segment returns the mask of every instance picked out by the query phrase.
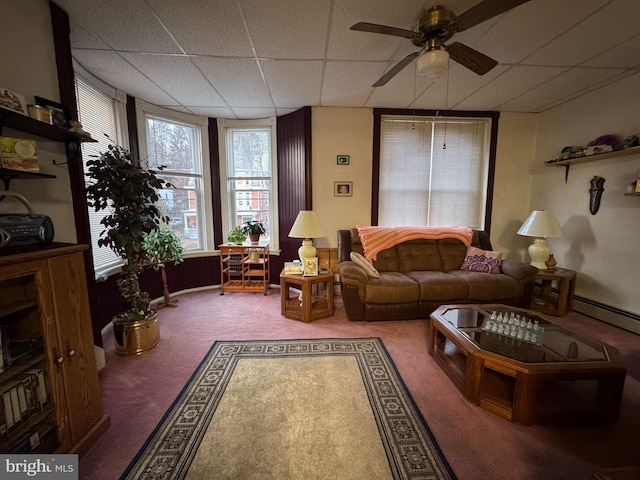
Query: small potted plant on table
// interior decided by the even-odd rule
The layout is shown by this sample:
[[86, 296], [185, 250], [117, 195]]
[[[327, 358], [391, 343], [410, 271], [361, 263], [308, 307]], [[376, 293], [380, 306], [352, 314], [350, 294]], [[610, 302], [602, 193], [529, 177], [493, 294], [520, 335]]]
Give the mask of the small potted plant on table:
[[260, 236], [265, 234], [266, 230], [264, 226], [261, 222], [252, 220], [245, 222], [242, 226], [243, 232], [248, 235], [252, 243], [258, 243]]

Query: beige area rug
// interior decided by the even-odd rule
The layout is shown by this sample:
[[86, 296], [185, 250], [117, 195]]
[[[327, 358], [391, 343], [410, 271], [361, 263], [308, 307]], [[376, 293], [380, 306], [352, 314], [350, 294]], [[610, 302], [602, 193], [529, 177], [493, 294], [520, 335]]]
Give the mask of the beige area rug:
[[186, 479], [193, 480], [226, 479], [344, 479], [365, 480], [388, 479], [451, 479], [455, 478], [379, 338], [264, 341], [224, 341], [216, 342], [174, 403], [120, 479]]

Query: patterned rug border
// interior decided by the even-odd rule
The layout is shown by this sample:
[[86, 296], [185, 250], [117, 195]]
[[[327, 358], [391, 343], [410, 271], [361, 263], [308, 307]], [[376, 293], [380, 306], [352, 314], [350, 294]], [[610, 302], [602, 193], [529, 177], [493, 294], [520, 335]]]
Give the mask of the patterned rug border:
[[119, 480], [147, 479], [152, 480], [184, 478], [234, 371], [235, 365], [240, 358], [316, 356], [329, 355], [350, 355], [357, 359], [363, 382], [394, 479], [440, 479], [455, 480], [455, 476], [427, 423], [406, 386], [382, 340], [378, 337], [357, 338], [327, 338], [268, 340], [219, 340], [214, 342], [209, 350], [122, 475]]

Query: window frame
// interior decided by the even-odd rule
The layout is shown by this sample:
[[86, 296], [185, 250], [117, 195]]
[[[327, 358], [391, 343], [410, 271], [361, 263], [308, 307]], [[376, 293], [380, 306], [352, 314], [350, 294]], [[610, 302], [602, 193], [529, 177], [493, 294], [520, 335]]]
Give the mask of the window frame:
[[228, 187], [229, 179], [229, 148], [228, 135], [230, 130], [247, 129], [270, 129], [271, 190], [268, 203], [269, 213], [270, 245], [270, 253], [279, 253], [278, 204], [277, 141], [276, 132], [276, 117], [271, 117], [262, 119], [237, 120], [229, 119], [217, 119], [220, 162], [220, 187], [222, 192], [221, 201], [223, 242], [226, 242], [229, 231], [236, 225], [232, 218], [230, 191]]
[[489, 153], [486, 183], [484, 224], [483, 229], [490, 234], [491, 225], [495, 170], [498, 128], [500, 112], [488, 111], [448, 111], [428, 110], [394, 109], [374, 108], [373, 113], [374, 118], [373, 133], [372, 191], [371, 202], [371, 225], [378, 225], [379, 208], [380, 182], [381, 126], [383, 116], [419, 116], [434, 117], [439, 116], [444, 118], [448, 116], [453, 117], [486, 118], [490, 119], [489, 146]]
[[[200, 248], [185, 250], [184, 258], [196, 257], [215, 251], [214, 226], [214, 214], [213, 210], [208, 125], [208, 118], [179, 112], [155, 105], [136, 98], [135, 103], [140, 164], [144, 168], [148, 168], [147, 125], [147, 116], [157, 117], [169, 121], [188, 124], [195, 126], [197, 134], [197, 141], [200, 145], [200, 174], [184, 174], [185, 177], [199, 177], [202, 187], [200, 192], [196, 189], [197, 200], [201, 210], [199, 214], [203, 225], [200, 238], [201, 244]], [[172, 171], [166, 175], [175, 175]]]

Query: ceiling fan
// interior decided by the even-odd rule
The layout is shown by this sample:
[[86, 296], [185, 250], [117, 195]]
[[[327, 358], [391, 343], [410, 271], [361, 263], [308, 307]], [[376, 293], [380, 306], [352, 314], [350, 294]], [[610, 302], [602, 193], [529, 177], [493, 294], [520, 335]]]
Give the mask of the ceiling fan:
[[445, 44], [454, 34], [467, 29], [529, 1], [530, 0], [484, 0], [458, 16], [451, 11], [442, 6], [434, 6], [422, 12], [418, 20], [415, 30], [411, 30], [364, 22], [354, 24], [350, 29], [356, 31], [361, 31], [403, 37], [408, 39], [421, 50], [410, 54], [395, 65], [373, 84], [373, 88], [384, 85], [415, 59], [418, 58], [418, 68], [420, 72], [433, 77], [447, 65], [449, 57], [479, 75], [484, 75], [497, 65], [497, 61], [466, 45], [456, 42]]

